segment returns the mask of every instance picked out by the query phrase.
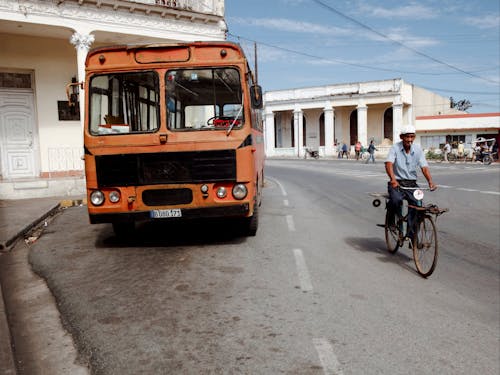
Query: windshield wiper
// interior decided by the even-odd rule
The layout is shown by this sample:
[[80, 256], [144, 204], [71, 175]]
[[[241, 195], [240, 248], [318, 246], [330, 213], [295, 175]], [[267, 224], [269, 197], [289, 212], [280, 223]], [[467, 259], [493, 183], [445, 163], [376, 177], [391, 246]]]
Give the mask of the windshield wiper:
[[242, 103], [237, 115], [236, 115], [226, 133], [226, 134], [228, 137], [237, 120], [239, 118], [243, 108], [243, 100]]

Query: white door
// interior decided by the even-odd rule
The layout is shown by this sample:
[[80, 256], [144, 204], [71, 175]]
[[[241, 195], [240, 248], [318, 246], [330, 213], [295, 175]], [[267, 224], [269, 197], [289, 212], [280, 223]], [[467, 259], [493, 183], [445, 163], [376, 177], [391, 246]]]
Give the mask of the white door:
[[31, 90], [0, 90], [0, 150], [1, 174], [4, 179], [25, 178], [38, 176], [37, 166], [35, 157], [36, 141], [36, 131], [34, 117], [34, 97]]

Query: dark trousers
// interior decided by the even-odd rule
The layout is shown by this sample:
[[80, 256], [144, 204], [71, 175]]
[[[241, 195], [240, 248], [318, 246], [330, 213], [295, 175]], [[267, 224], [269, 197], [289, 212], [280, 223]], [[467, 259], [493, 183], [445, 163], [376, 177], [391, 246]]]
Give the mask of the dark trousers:
[[[414, 190], [394, 189], [389, 182], [388, 187], [389, 200], [387, 208], [389, 212], [390, 218], [395, 218], [395, 215], [400, 215], [403, 199], [407, 199], [408, 204], [417, 206], [418, 202], [413, 195]], [[416, 210], [408, 207], [407, 224], [407, 236], [411, 238], [413, 237], [416, 214]], [[397, 182], [399, 182], [400, 186], [405, 187], [418, 187], [418, 186], [415, 180], [402, 180]]]

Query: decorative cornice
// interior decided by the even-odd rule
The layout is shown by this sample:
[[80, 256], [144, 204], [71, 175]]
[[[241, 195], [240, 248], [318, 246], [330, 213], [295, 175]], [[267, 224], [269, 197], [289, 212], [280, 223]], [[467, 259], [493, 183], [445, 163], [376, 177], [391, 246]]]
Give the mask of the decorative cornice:
[[76, 32], [71, 36], [70, 41], [70, 43], [74, 45], [76, 49], [83, 49], [88, 51], [89, 50], [91, 45], [94, 41], [95, 39], [94, 35], [90, 34], [80, 34]]
[[[11, 13], [21, 13], [28, 21], [30, 16], [47, 17], [47, 25], [54, 25], [70, 27], [76, 29], [78, 24], [84, 26], [83, 28], [89, 32], [101, 30], [119, 32], [124, 34], [145, 35], [145, 29], [149, 36], [159, 38], [171, 38], [172, 33], [198, 34], [205, 35], [222, 35], [225, 31], [223, 17], [204, 14], [202, 16], [198, 13], [168, 8], [163, 9], [159, 6], [152, 6], [145, 4], [121, 1], [96, 1], [92, 4], [88, 1], [64, 0], [20, 0], [16, 1], [8, 0], [0, 0], [0, 11], [5, 11]], [[128, 8], [123, 7], [124, 2], [131, 4]], [[60, 22], [50, 22], [55, 18], [59, 18]], [[133, 7], [134, 3], [137, 7]]]

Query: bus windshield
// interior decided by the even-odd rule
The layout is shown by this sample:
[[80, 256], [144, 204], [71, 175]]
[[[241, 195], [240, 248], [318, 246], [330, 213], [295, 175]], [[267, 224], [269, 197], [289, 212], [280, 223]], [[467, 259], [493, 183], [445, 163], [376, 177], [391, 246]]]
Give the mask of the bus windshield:
[[158, 130], [160, 125], [159, 106], [159, 81], [157, 73], [153, 71], [143, 71], [141, 72], [104, 74], [93, 76], [90, 82], [90, 134], [95, 135], [101, 135], [131, 133], [150, 132]]
[[244, 122], [242, 89], [238, 70], [234, 68], [203, 68], [199, 69], [188, 69], [168, 70], [166, 78], [166, 91], [168, 118], [168, 126], [170, 130], [177, 131], [217, 130], [235, 128], [241, 128]]

